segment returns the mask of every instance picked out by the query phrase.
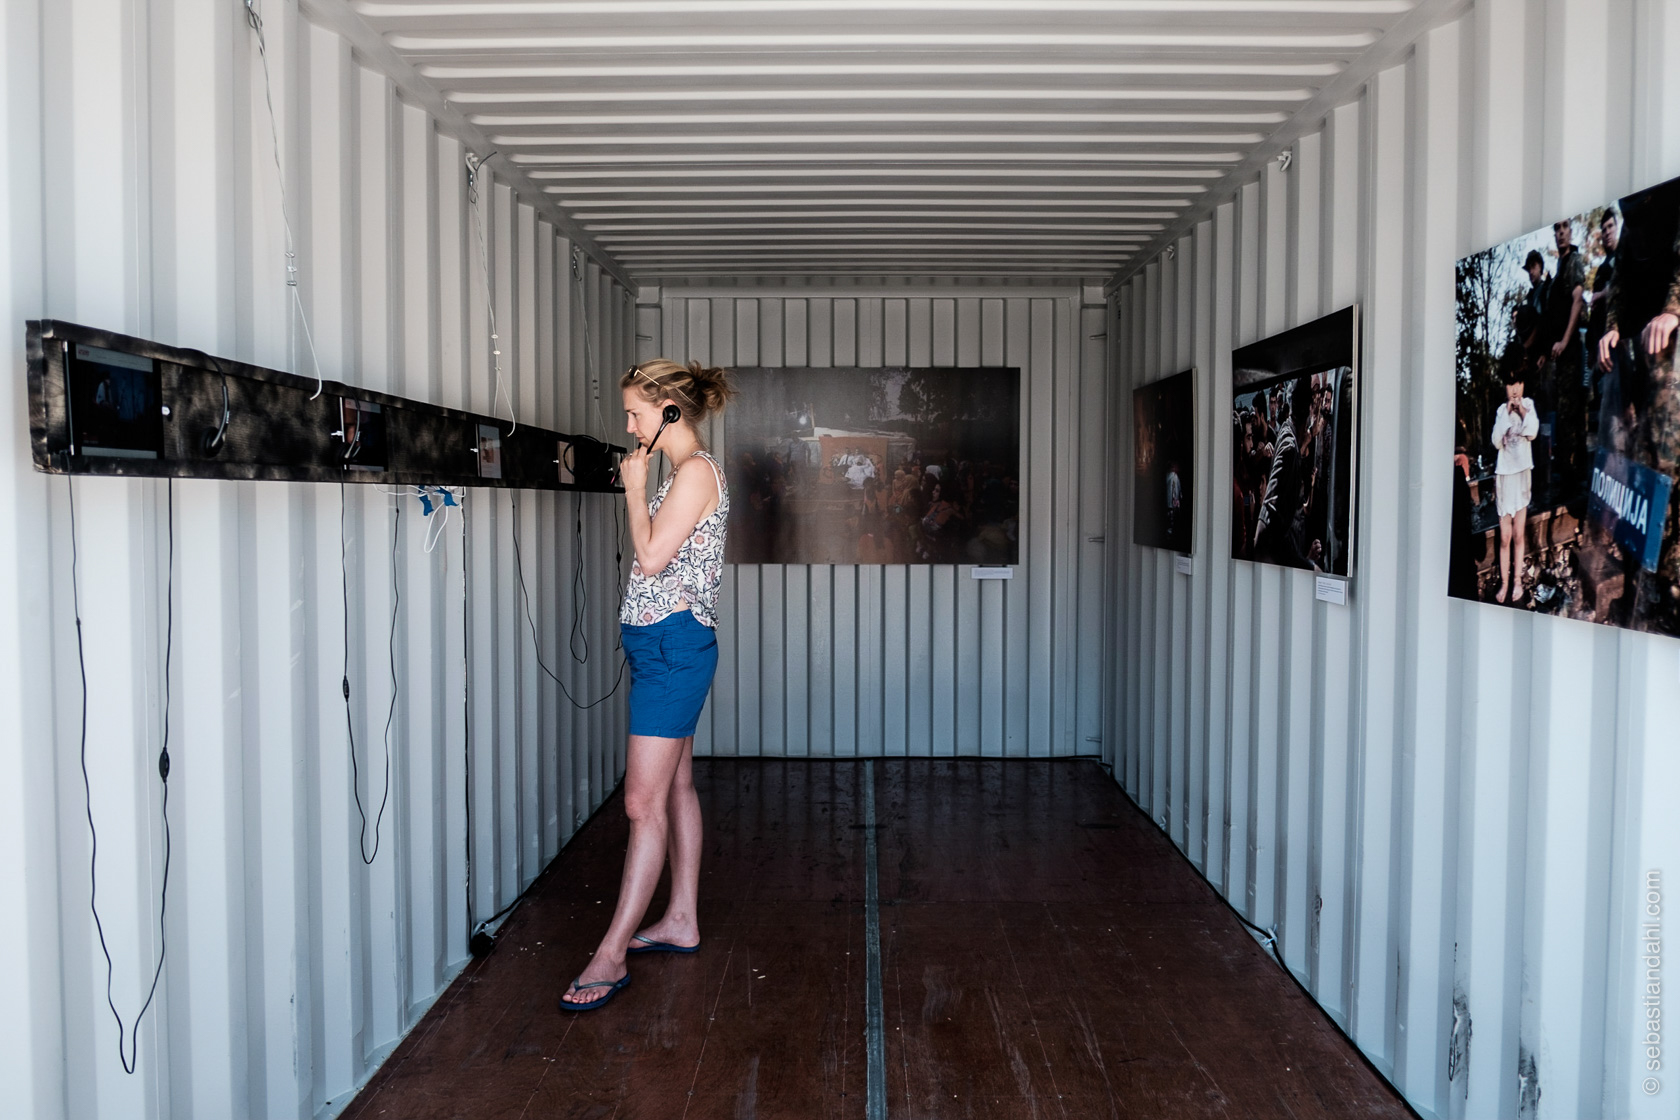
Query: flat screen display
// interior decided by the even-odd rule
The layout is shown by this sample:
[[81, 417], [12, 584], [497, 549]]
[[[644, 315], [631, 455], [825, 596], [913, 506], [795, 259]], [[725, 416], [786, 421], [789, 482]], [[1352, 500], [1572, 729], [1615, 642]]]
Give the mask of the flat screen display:
[[502, 450], [501, 431], [494, 425], [478, 424], [477, 429], [477, 449], [478, 473], [481, 478], [499, 479], [503, 477]]
[[345, 464], [349, 470], [383, 471], [387, 468], [388, 454], [385, 420], [381, 404], [340, 397], [341, 407], [342, 437], [346, 445]]
[[163, 446], [161, 378], [153, 359], [74, 343], [69, 348], [69, 401], [73, 452], [78, 455], [152, 459], [161, 458]]

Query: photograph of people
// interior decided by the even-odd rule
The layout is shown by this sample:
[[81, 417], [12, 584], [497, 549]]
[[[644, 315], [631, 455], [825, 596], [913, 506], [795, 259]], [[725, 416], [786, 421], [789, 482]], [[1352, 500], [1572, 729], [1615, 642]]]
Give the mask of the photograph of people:
[[[1680, 317], [1680, 180], [1675, 178], [1461, 259], [1457, 267], [1458, 343], [1456, 378], [1457, 423], [1475, 436], [1465, 450], [1471, 515], [1453, 539], [1456, 556], [1474, 558], [1475, 578], [1454, 578], [1452, 595], [1520, 609], [1668, 634], [1680, 634], [1680, 485], [1680, 389], [1675, 376], [1675, 336]], [[1517, 510], [1518, 477], [1526, 477], [1526, 502]]]
[[1194, 370], [1187, 370], [1133, 389], [1133, 399], [1134, 543], [1189, 554], [1193, 544], [1195, 427]]
[[1012, 564], [1018, 559], [1020, 472], [1019, 370], [1011, 368], [748, 368], [732, 371], [741, 397], [726, 417], [722, 441], [732, 463], [737, 494], [727, 562], [743, 564]]
[[[730, 507], [729, 488], [722, 467], [705, 448], [695, 426], [724, 408], [735, 391], [725, 370], [656, 359], [635, 365], [620, 379], [626, 429], [638, 444], [620, 465], [634, 556], [619, 618], [631, 680], [624, 804], [631, 830], [620, 890], [612, 919], [593, 956], [560, 998], [563, 1011], [599, 1008], [630, 983], [627, 955], [654, 952], [692, 953], [701, 944], [697, 913], [703, 820], [692, 777], [693, 737], [717, 667], [717, 609]], [[671, 869], [670, 899], [663, 917], [639, 929], [668, 858]], [[651, 499], [645, 495], [650, 463], [657, 450], [674, 468]]]
[[1233, 457], [1232, 556], [1238, 558], [1336, 575], [1350, 575], [1355, 417], [1353, 402], [1357, 340], [1357, 311], [1351, 307], [1233, 352]]

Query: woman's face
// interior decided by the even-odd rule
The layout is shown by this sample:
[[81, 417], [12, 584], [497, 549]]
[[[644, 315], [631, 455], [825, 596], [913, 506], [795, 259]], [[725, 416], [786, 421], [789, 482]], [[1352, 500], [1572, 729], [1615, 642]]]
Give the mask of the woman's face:
[[622, 391], [623, 408], [627, 418], [625, 430], [636, 439], [639, 446], [646, 447], [658, 432], [662, 421], [662, 411], [665, 404], [675, 403], [669, 400], [650, 402], [631, 386]]
[[1519, 406], [1523, 398], [1524, 387], [1522, 383], [1518, 382], [1514, 382], [1506, 385], [1507, 395], [1507, 404], [1513, 407]]

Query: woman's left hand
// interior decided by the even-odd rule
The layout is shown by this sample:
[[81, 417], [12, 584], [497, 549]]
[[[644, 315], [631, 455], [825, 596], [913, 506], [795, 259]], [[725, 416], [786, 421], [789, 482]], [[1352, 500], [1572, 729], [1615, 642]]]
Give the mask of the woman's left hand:
[[645, 447], [639, 445], [634, 451], [622, 457], [620, 464], [620, 480], [627, 494], [644, 492], [649, 470], [649, 453]]

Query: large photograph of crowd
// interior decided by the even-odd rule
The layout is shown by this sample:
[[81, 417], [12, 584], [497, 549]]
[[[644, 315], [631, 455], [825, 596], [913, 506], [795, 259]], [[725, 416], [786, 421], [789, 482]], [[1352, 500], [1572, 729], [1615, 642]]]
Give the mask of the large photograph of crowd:
[[739, 564], [954, 564], [1011, 565], [1018, 562], [1020, 495], [1020, 374], [1016, 368], [757, 368], [733, 370], [739, 393], [723, 416], [722, 454], [731, 484], [731, 506], [726, 559]]
[[1456, 413], [1449, 593], [1455, 597], [1627, 628], [1680, 635], [1680, 485], [1680, 395], [1674, 351], [1680, 320], [1680, 178], [1581, 212], [1457, 262]]
[[1192, 528], [1194, 517], [1194, 371], [1186, 371], [1138, 388], [1133, 393], [1134, 463], [1134, 500], [1133, 543], [1188, 554], [1192, 552]]
[[1358, 308], [1353, 306], [1233, 352], [1233, 473], [1231, 545], [1232, 557], [1348, 577], [1352, 570], [1357, 424]]

